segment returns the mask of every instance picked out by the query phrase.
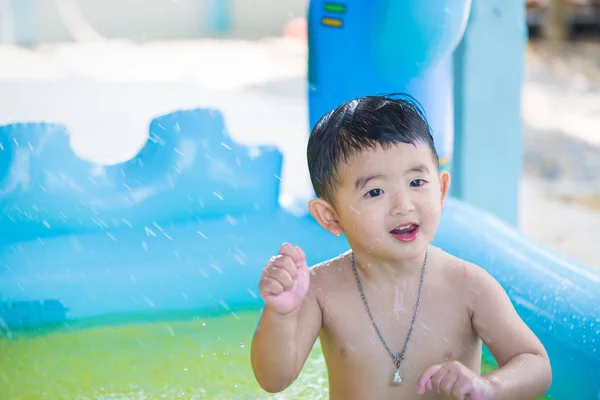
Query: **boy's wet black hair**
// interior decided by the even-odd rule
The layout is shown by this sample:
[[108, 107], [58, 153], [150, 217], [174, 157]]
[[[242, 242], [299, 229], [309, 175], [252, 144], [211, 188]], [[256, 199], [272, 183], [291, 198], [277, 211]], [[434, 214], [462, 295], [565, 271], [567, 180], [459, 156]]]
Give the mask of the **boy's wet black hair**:
[[336, 170], [341, 162], [346, 162], [350, 156], [364, 149], [375, 149], [378, 145], [387, 148], [397, 143], [419, 144], [428, 146], [431, 150], [435, 163], [440, 165], [430, 128], [420, 104], [411, 96], [404, 94], [392, 94], [380, 96], [368, 96], [352, 100], [341, 105], [324, 116], [315, 124], [309, 139], [307, 149], [308, 166], [312, 184], [317, 196], [333, 204], [333, 195], [339, 183], [339, 179]]

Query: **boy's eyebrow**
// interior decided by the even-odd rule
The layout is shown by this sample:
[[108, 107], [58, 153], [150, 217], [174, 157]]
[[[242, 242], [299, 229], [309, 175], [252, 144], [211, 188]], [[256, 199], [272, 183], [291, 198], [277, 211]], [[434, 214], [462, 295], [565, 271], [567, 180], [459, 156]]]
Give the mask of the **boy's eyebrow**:
[[411, 167], [408, 171], [407, 169], [407, 173], [416, 172], [430, 173], [428, 168], [425, 164], [421, 164]]
[[363, 188], [364, 188], [369, 181], [380, 178], [384, 177], [384, 175], [382, 174], [373, 174], [371, 175], [364, 176], [358, 178], [355, 183], [355, 190], [359, 190]]

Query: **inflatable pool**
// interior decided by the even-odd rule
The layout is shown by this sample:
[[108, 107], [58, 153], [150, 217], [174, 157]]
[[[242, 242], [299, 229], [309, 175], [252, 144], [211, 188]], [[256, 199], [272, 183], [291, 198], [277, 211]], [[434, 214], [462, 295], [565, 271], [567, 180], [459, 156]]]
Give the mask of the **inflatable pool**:
[[[250, 393], [261, 396], [249, 370], [248, 345], [261, 303], [256, 291], [261, 268], [285, 240], [303, 247], [311, 265], [349, 249], [344, 239], [328, 235], [310, 216], [287, 212], [278, 204], [282, 156], [276, 148], [246, 148], [231, 140], [219, 110], [199, 109], [179, 111], [150, 120], [148, 142], [136, 157], [121, 165], [97, 166], [80, 159], [72, 152], [68, 134], [62, 126], [40, 122], [0, 126], [0, 239], [0, 327], [3, 333], [0, 339], [0, 397], [19, 398], [69, 396], [79, 398], [227, 398]], [[343, 46], [332, 47], [340, 31], [362, 22], [351, 8], [359, 2], [312, 2], [309, 15], [309, 96], [311, 125], [327, 109], [346, 99], [373, 92], [407, 91], [421, 101], [429, 116], [441, 157], [450, 165], [452, 156], [452, 64], [448, 58], [463, 32], [471, 1], [447, 0], [442, 12], [427, 1], [408, 9], [380, 0], [358, 14], [378, 29], [354, 42], [357, 52], [365, 51], [374, 77], [371, 83]], [[542, 340], [550, 353], [554, 374], [550, 395], [557, 400], [596, 400], [600, 398], [600, 274], [590, 268], [574, 263], [526, 238], [499, 219], [453, 197], [448, 201], [434, 245], [486, 268], [504, 286], [521, 316]], [[318, 345], [300, 381], [287, 392], [291, 398], [327, 398], [326, 378]], [[389, 54], [389, 36], [421, 37], [403, 52]], [[348, 74], [334, 74], [332, 60], [346, 64]], [[438, 42], [435, 52], [425, 45]], [[494, 368], [486, 354], [486, 368]]]
[[[67, 135], [56, 125], [28, 124], [1, 127], [0, 137], [6, 152], [12, 155], [2, 183], [4, 219], [1, 252], [4, 267], [0, 271], [1, 314], [5, 332], [15, 335], [22, 330], [52, 325], [60, 328], [107, 315], [105, 322], [128, 321], [123, 315], [153, 315], [202, 310], [233, 315], [261, 306], [255, 290], [262, 266], [284, 240], [304, 247], [311, 265], [348, 249], [344, 240], [327, 234], [310, 216], [294, 216], [277, 206], [281, 156], [273, 149], [247, 149], [228, 139], [219, 113], [213, 110], [188, 110], [157, 118], [150, 126], [163, 132], [160, 136], [155, 133], [135, 161], [105, 171], [102, 208], [88, 206], [96, 195], [86, 174], [98, 168], [75, 157], [65, 140], [57, 139], [58, 146], [43, 146], [46, 135]], [[552, 392], [557, 399], [596, 399], [599, 387], [600, 276], [592, 270], [573, 263], [531, 242], [497, 219], [455, 199], [450, 199], [434, 244], [485, 267], [504, 285], [521, 315], [543, 340], [551, 355], [555, 376]], [[127, 194], [136, 191], [152, 194], [138, 201], [147, 203], [142, 207], [127, 200]], [[126, 165], [147, 166], [149, 172], [122, 176]], [[69, 183], [50, 185], [50, 177], [58, 177]], [[189, 155], [186, 169], [180, 161], [181, 153]], [[127, 178], [131, 189], [123, 189], [123, 180]], [[164, 183], [168, 189], [152, 191]], [[20, 175], [20, 186], [14, 183]], [[18, 151], [24, 147], [27, 155]]]

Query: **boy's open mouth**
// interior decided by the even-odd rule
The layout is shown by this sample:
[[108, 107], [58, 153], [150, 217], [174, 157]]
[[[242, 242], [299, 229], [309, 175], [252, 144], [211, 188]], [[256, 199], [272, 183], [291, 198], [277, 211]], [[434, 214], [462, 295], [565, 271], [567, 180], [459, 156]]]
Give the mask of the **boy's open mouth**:
[[390, 231], [393, 237], [403, 242], [409, 242], [415, 240], [417, 236], [419, 229], [419, 225], [412, 223], [399, 226]]

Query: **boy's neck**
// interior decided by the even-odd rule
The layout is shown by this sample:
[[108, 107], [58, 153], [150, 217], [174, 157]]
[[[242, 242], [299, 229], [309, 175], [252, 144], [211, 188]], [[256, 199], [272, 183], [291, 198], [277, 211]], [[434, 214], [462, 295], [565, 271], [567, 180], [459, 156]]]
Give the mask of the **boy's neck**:
[[[381, 281], [390, 279], [399, 280], [414, 276], [421, 273], [426, 253], [424, 250], [420, 255], [415, 258], [398, 259], [394, 260], [389, 260], [378, 258], [366, 252], [354, 251], [355, 261], [356, 268], [360, 271], [365, 278], [369, 280]], [[428, 257], [430, 260], [431, 252], [430, 248]]]

